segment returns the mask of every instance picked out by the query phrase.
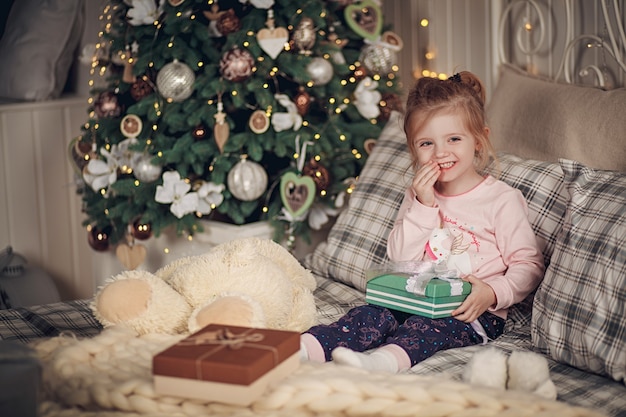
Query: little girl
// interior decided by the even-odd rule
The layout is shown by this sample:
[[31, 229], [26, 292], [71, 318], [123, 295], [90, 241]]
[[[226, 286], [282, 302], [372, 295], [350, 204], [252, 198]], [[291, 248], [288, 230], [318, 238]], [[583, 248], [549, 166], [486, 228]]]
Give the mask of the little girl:
[[457, 271], [462, 278], [472, 284], [471, 294], [448, 318], [433, 319], [397, 311], [374, 305], [365, 305], [354, 308], [334, 324], [314, 326], [301, 336], [302, 356], [315, 361], [330, 361], [375, 370], [398, 372], [409, 368], [440, 350], [483, 343], [502, 335], [509, 306], [521, 301], [538, 286], [544, 271], [543, 259], [529, 222], [526, 202], [520, 191], [488, 175], [479, 174], [495, 157], [485, 119], [485, 92], [481, 81], [471, 72], [461, 72], [445, 80], [422, 77], [408, 94], [404, 126], [414, 171], [412, 183], [407, 189], [393, 228], [388, 238], [387, 254], [392, 261], [432, 261]]

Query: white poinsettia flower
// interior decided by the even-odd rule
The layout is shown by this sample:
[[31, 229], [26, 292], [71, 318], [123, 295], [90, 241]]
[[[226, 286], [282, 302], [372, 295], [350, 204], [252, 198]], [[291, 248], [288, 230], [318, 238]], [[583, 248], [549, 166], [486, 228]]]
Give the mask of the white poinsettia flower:
[[255, 8], [262, 9], [268, 9], [274, 6], [274, 0], [238, 0], [240, 1], [240, 3], [244, 4], [250, 2]]
[[278, 102], [287, 109], [287, 112], [276, 112], [272, 114], [271, 122], [274, 129], [277, 132], [283, 131], [291, 128], [295, 131], [299, 130], [302, 125], [303, 120], [297, 110], [296, 104], [291, 101], [287, 95], [283, 94], [276, 94], [275, 97]]
[[116, 182], [117, 178], [117, 166], [114, 160], [105, 161], [98, 159], [91, 159], [83, 171], [83, 180], [96, 192], [102, 189], [105, 189]]
[[308, 217], [308, 223], [310, 227], [314, 230], [319, 230], [329, 221], [331, 216], [334, 217], [338, 214], [340, 210], [335, 209], [325, 204], [321, 203], [315, 203], [311, 208]]
[[142, 155], [127, 148], [137, 140], [132, 138], [111, 146], [109, 151], [102, 147], [100, 152], [104, 159], [92, 159], [88, 164], [83, 172], [83, 177], [86, 183], [90, 185], [95, 191], [108, 187], [116, 182], [118, 168], [126, 171], [132, 167], [134, 162]]
[[101, 153], [106, 156], [107, 160], [114, 160], [117, 166], [118, 167], [125, 171], [136, 165], [142, 157], [142, 153], [128, 149], [131, 145], [137, 142], [137, 138], [128, 138], [115, 145], [112, 145], [110, 151], [101, 150]]
[[182, 179], [177, 171], [169, 171], [162, 173], [163, 185], [156, 186], [155, 201], [164, 204], [170, 204], [170, 211], [179, 219], [187, 214], [195, 212], [198, 208], [198, 194], [194, 192], [190, 193], [191, 185]]
[[204, 182], [196, 192], [198, 196], [198, 207], [197, 211], [203, 214], [210, 214], [213, 209], [221, 204], [224, 200], [223, 192], [225, 188], [224, 184], [218, 184], [211, 182]]
[[379, 103], [382, 97], [382, 94], [376, 90], [378, 83], [369, 77], [364, 77], [358, 84], [354, 93], [355, 99], [354, 104], [359, 112], [364, 118], [369, 119], [378, 117], [380, 113]]
[[164, 4], [164, 0], [159, 0], [158, 7], [154, 0], [125, 0], [125, 3], [130, 7], [127, 13], [127, 17], [130, 24], [134, 26], [147, 25], [152, 25], [159, 17], [163, 11]]

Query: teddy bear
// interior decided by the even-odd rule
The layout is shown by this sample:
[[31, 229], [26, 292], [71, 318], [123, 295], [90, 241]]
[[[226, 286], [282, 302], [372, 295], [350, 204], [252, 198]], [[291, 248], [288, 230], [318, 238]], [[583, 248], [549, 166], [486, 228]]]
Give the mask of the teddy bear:
[[463, 374], [463, 380], [468, 383], [490, 388], [522, 391], [532, 393], [547, 399], [553, 400], [557, 398], [557, 390], [550, 376], [549, 367], [546, 358], [532, 351], [515, 350], [508, 355], [502, 351], [493, 347], [487, 347], [474, 354], [464, 369]]
[[272, 240], [253, 237], [233, 240], [213, 247], [207, 252], [199, 255], [180, 258], [152, 273], [140, 270], [125, 271], [108, 279], [97, 291], [91, 303], [91, 308], [97, 320], [105, 327], [123, 324], [140, 334], [156, 333], [177, 334], [196, 331], [209, 324], [215, 324], [297, 331], [302, 332], [314, 325], [316, 320], [316, 308], [312, 293], [317, 285], [310, 270], [305, 269], [287, 249]]

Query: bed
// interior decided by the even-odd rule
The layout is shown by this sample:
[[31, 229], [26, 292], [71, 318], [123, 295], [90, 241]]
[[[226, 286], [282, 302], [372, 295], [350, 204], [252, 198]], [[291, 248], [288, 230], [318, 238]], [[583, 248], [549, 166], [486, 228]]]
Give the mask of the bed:
[[[626, 88], [607, 90], [557, 81], [533, 74], [501, 59], [499, 80], [489, 104], [489, 121], [500, 162], [486, 169], [522, 191], [529, 203], [530, 219], [542, 247], [547, 266], [545, 279], [534, 295], [510, 310], [505, 335], [488, 344], [507, 353], [517, 350], [531, 350], [543, 354], [549, 361], [550, 375], [558, 390], [557, 402], [517, 392], [482, 389], [462, 382], [462, 374], [469, 360], [484, 345], [443, 351], [400, 375], [382, 375], [334, 366], [303, 363], [298, 371], [269, 389], [266, 396], [248, 408], [156, 396], [151, 385], [150, 356], [178, 340], [181, 336], [157, 335], [138, 337], [118, 329], [103, 329], [91, 313], [88, 299], [0, 311], [0, 339], [32, 346], [43, 365], [41, 416], [200, 416], [204, 415], [331, 416], [358, 415], [517, 415], [626, 416], [626, 135]], [[399, 113], [394, 113], [370, 156], [348, 207], [340, 214], [325, 240], [301, 261], [317, 278], [315, 295], [319, 322], [330, 323], [352, 307], [364, 303], [364, 271], [371, 265], [385, 262], [385, 239], [392, 226], [408, 179], [406, 167], [410, 165]], [[618, 64], [616, 68], [626, 74], [626, 66], [620, 61], [624, 48], [623, 29], [616, 39], [622, 46], [611, 47]], [[625, 80], [620, 72], [612, 80]]]

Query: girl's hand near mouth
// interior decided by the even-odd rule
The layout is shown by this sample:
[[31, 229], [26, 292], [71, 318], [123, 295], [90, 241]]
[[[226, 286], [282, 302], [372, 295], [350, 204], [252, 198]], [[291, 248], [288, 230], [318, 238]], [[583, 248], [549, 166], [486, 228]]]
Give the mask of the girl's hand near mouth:
[[435, 184], [441, 172], [441, 169], [438, 164], [431, 160], [418, 169], [412, 182], [412, 188], [415, 193], [417, 200], [425, 206], [432, 207], [435, 205]]

